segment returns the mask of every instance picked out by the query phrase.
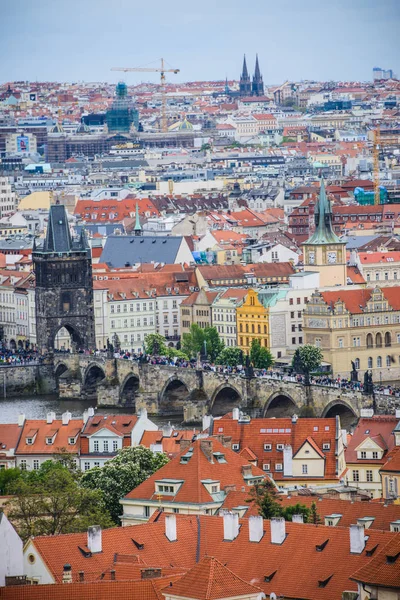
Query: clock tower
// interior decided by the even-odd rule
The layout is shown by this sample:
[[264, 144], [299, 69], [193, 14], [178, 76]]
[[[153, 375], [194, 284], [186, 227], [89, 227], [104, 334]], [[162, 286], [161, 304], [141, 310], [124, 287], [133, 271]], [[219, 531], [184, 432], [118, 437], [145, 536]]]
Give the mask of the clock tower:
[[341, 241], [333, 231], [332, 222], [332, 212], [331, 205], [326, 193], [324, 181], [321, 179], [321, 185], [319, 199], [315, 209], [314, 217], [315, 221], [315, 230], [311, 237], [303, 243], [304, 271], [315, 271], [320, 273], [320, 287], [346, 286], [347, 282], [346, 251], [346, 243]]

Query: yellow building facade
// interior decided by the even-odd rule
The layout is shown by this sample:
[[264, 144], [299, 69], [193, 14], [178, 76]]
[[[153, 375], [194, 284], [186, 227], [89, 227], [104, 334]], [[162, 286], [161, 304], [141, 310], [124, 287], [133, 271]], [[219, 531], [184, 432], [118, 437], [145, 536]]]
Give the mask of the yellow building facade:
[[269, 309], [264, 306], [259, 300], [257, 292], [253, 289], [249, 289], [245, 300], [242, 305], [237, 307], [237, 345], [245, 353], [250, 352], [252, 341], [255, 339], [259, 340], [262, 347], [269, 348], [270, 344], [269, 317]]

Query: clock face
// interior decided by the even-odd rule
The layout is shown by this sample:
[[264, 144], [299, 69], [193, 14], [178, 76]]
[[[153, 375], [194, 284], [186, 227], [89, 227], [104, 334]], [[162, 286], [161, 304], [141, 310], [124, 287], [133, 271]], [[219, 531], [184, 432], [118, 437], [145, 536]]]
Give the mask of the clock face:
[[312, 251], [310, 251], [309, 254], [309, 264], [314, 264], [315, 262], [315, 253]]
[[328, 262], [329, 264], [333, 264], [336, 263], [337, 257], [337, 253], [335, 252], [328, 252], [327, 254]]

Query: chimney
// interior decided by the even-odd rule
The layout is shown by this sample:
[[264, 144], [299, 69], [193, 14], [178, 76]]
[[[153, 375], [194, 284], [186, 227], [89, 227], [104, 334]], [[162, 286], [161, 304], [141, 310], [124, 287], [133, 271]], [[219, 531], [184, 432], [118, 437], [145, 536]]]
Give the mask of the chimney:
[[288, 476], [291, 477], [293, 473], [292, 472], [292, 459], [293, 453], [291, 445], [285, 445], [284, 447], [283, 454], [283, 458], [284, 476]]
[[83, 421], [84, 426], [87, 422], [89, 417], [88, 415], [88, 411], [86, 409], [83, 413], [82, 417]]
[[353, 524], [350, 527], [350, 553], [355, 554], [361, 554], [365, 547], [365, 531], [363, 525]]
[[144, 568], [146, 569], [141, 569], [141, 579], [150, 579], [157, 578], [161, 577], [162, 572], [162, 568]]
[[92, 407], [90, 407], [87, 409], [88, 417], [90, 417], [94, 416], [94, 408]]
[[232, 541], [238, 536], [239, 530], [239, 517], [238, 513], [228, 513], [223, 515], [224, 540], [225, 541]]
[[240, 420], [239, 419], [239, 409], [238, 407], [234, 407], [232, 411], [232, 419], [236, 421]]
[[242, 473], [243, 477], [250, 476], [252, 475], [252, 466], [249, 462], [249, 464], [242, 465]]
[[84, 582], [84, 571], [80, 571], [78, 572], [79, 582]]
[[298, 418], [297, 414], [293, 414], [291, 420], [292, 424], [296, 424], [298, 419]]
[[68, 564], [64, 564], [63, 569], [62, 583], [65, 584], [69, 584], [73, 582], [72, 579], [72, 569], [71, 565], [67, 563]]
[[209, 462], [213, 463], [213, 452], [212, 454], [213, 449], [212, 440], [205, 439], [202, 440], [200, 440], [200, 447], [203, 453], [206, 457]]
[[70, 420], [71, 420], [72, 414], [68, 411], [67, 411], [62, 414], [62, 425], [68, 425]]
[[163, 426], [162, 429], [162, 431], [163, 437], [170, 438], [172, 434], [173, 430], [173, 428], [170, 422], [168, 422], [168, 424]]
[[176, 514], [172, 514], [170, 515], [166, 515], [165, 520], [165, 534], [168, 540], [171, 542], [177, 541]]
[[146, 408], [142, 408], [140, 411], [139, 418], [140, 420], [144, 420], [147, 419], [147, 410]]
[[55, 412], [51, 411], [52, 412], [47, 413], [47, 418], [46, 420], [47, 424], [52, 424], [52, 423], [55, 419]]
[[101, 526], [97, 525], [88, 527], [87, 540], [87, 545], [89, 549], [92, 554], [102, 552], [102, 531]]
[[116, 577], [116, 572], [113, 568], [110, 572], [110, 577], [112, 581], [115, 581]]
[[270, 520], [271, 538], [271, 544], [281, 544], [284, 542], [286, 535], [285, 525], [285, 521], [283, 517], [275, 517]]
[[236, 485], [234, 484], [231, 484], [224, 486], [223, 490], [225, 493], [226, 494], [230, 492], [235, 492], [236, 490]]
[[23, 413], [18, 415], [18, 425], [19, 427], [23, 427], [25, 420], [25, 413], [24, 415]]
[[304, 521], [303, 514], [293, 514], [292, 517], [292, 522], [297, 523], [304, 523]]
[[202, 431], [204, 431], [209, 428], [212, 420], [212, 416], [210, 415], [204, 415], [202, 418]]
[[179, 443], [180, 447], [180, 453], [189, 449], [191, 445], [191, 440], [182, 439]]
[[259, 543], [263, 536], [263, 518], [260, 516], [250, 516], [248, 520], [249, 524], [249, 541]]

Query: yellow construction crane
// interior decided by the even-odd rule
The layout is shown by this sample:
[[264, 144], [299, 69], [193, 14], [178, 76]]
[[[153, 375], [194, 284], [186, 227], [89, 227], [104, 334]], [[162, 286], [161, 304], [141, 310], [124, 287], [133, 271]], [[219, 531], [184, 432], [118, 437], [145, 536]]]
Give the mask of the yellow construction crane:
[[379, 154], [381, 145], [380, 132], [380, 127], [379, 123], [374, 131], [373, 154], [373, 161], [374, 183], [374, 204], [379, 206], [380, 202], [380, 185], [379, 176], [380, 172], [379, 163]]
[[160, 81], [162, 103], [161, 118], [161, 130], [166, 133], [167, 129], [166, 104], [166, 99], [165, 84], [166, 80], [165, 75], [167, 73], [172, 73], [177, 74], [181, 70], [172, 68], [168, 69], [165, 68], [165, 62], [163, 58], [159, 59], [161, 64], [159, 68], [140, 67], [136, 68], [125, 68], [115, 67], [111, 69], [112, 71], [133, 72], [160, 72], [161, 83]]

